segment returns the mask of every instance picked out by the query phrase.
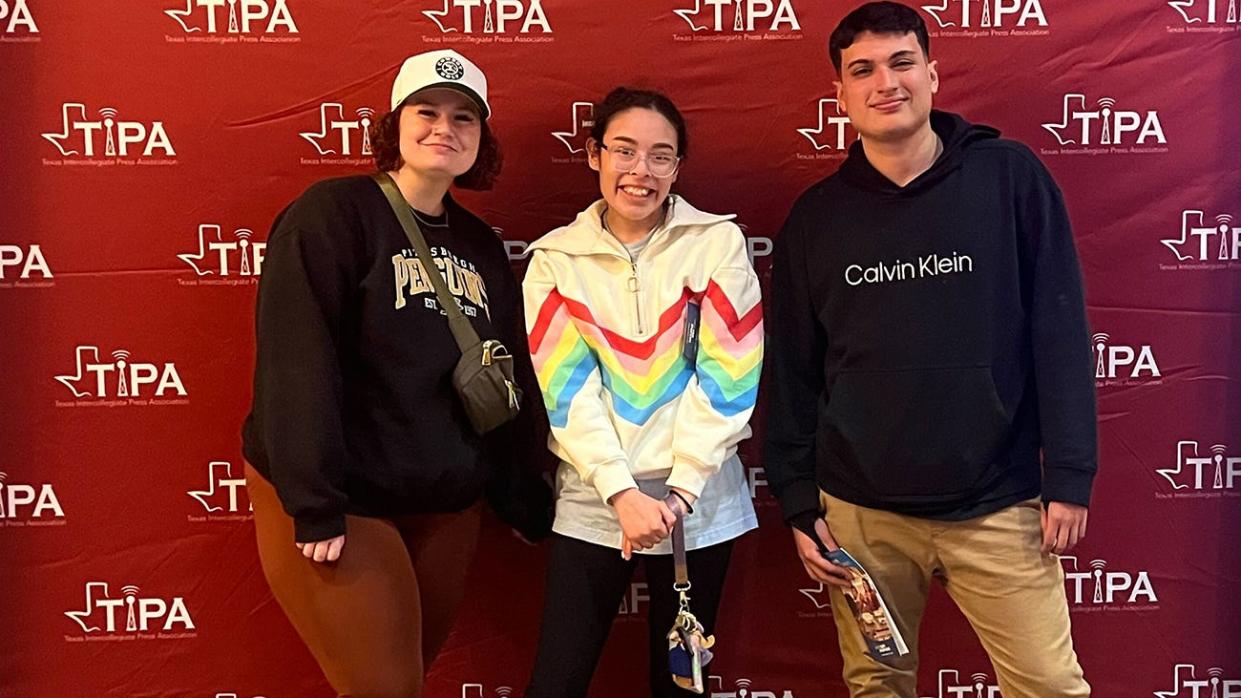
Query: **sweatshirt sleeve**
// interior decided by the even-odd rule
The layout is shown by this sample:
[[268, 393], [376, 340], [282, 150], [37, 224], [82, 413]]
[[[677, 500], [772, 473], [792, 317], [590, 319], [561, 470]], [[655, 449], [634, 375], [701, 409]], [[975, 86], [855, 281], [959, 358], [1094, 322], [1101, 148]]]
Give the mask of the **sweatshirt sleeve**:
[[712, 269], [700, 303], [698, 350], [694, 373], [678, 403], [672, 442], [673, 460], [671, 472], [666, 484], [700, 496], [708, 478], [719, 470], [729, 449], [750, 435], [748, 423], [755, 407], [763, 355], [763, 322], [760, 283], [748, 259], [744, 236], [736, 225], [728, 224], [727, 239], [716, 243], [728, 248], [717, 268]]
[[521, 408], [516, 419], [506, 423], [486, 436], [485, 447], [492, 470], [487, 485], [487, 497], [493, 509], [501, 519], [519, 532], [529, 541], [539, 540], [550, 533], [553, 503], [551, 489], [543, 478], [550, 455], [545, 447], [547, 432], [546, 417], [540, 403], [540, 394], [527, 345], [521, 291], [514, 277], [506, 255], [500, 251], [494, 263], [498, 268], [496, 293], [491, 294], [494, 326], [513, 357], [515, 379], [522, 393]]
[[769, 340], [768, 413], [764, 460], [767, 480], [787, 522], [807, 521], [806, 512], [819, 512], [819, 490], [817, 482], [815, 449], [819, 402], [825, 394], [823, 363], [828, 341], [816, 317], [808, 282], [801, 203], [790, 214], [775, 243], [769, 308]]
[[627, 457], [607, 412], [605, 392], [597, 357], [579, 328], [579, 323], [589, 324], [589, 319], [573, 314], [573, 302], [560, 295], [556, 285], [553, 268], [543, 251], [537, 249], [532, 256], [523, 285], [527, 331], [533, 367], [541, 389], [553, 439], [566, 459], [578, 472], [584, 482], [594, 487], [605, 504], [615, 494], [637, 486], [630, 471]]
[[1023, 236], [1032, 249], [1032, 347], [1043, 455], [1043, 500], [1056, 501], [1088, 506], [1097, 465], [1097, 420], [1093, 365], [1082, 278], [1067, 212], [1059, 189], [1041, 163], [1029, 155], [1032, 169], [1018, 203]]
[[342, 306], [349, 293], [352, 250], [341, 241], [351, 238], [347, 231], [335, 230], [331, 218], [299, 201], [277, 221], [266, 249], [256, 308], [256, 385], [255, 416], [273, 484], [286, 512], [294, 518], [296, 542], [325, 540], [345, 533], [344, 443], [342, 417], [342, 378], [337, 346]]

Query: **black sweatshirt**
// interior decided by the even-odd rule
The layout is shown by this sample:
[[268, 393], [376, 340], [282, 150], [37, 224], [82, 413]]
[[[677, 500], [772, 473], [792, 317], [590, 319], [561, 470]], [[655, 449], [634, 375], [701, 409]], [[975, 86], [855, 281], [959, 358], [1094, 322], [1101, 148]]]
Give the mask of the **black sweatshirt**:
[[[516, 508], [550, 506], [550, 492], [541, 493], [531, 459], [544, 450], [537, 442], [537, 417], [542, 411], [525, 338], [520, 289], [513, 276], [503, 245], [489, 226], [446, 196], [446, 216], [432, 220], [421, 214], [423, 234], [454, 295], [482, 338], [500, 338], [515, 357], [517, 380], [525, 393], [520, 418], [481, 439], [472, 430], [450, 380], [460, 353], [431, 286], [385, 196], [370, 176], [353, 176], [315, 183], [277, 217], [268, 241], [256, 310], [257, 356], [252, 410], [243, 427], [244, 455], [274, 485], [286, 511], [294, 518], [297, 542], [324, 540], [345, 533], [345, 513], [376, 516], [455, 511], [471, 506], [486, 490], [502, 516]], [[491, 457], [494, 449], [504, 449], [502, 458]]]
[[777, 240], [768, 316], [769, 413], [765, 459], [766, 475], [787, 519], [804, 525], [807, 512], [819, 511], [818, 489], [861, 506], [932, 519], [961, 520], [990, 513], [1031, 497], [1088, 506], [1096, 466], [1096, 419], [1092, 364], [1080, 271], [1062, 196], [1047, 171], [1027, 148], [949, 113], [932, 112], [931, 124], [945, 148], [933, 166], [902, 189], [868, 163], [860, 142], [854, 144], [839, 172], [814, 185], [798, 199]]

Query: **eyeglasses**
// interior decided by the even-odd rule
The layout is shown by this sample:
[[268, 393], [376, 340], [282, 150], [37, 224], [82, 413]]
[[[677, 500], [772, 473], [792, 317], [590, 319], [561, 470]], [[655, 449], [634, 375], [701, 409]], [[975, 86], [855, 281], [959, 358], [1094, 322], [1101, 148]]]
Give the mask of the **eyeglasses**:
[[625, 145], [615, 145], [609, 146], [599, 143], [598, 148], [610, 153], [614, 169], [618, 172], [629, 172], [635, 167], [640, 158], [644, 159], [648, 170], [651, 175], [660, 178], [669, 177], [676, 173], [679, 166], [680, 157], [663, 152], [653, 153], [643, 153], [632, 147]]

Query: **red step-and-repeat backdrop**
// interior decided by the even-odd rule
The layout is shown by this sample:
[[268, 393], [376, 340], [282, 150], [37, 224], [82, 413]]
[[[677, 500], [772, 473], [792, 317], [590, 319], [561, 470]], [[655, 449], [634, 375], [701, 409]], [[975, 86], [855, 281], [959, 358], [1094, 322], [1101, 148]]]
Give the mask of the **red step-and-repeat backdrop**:
[[[408, 54], [450, 46], [464, 52], [488, 72], [506, 169], [495, 191], [461, 197], [504, 237], [519, 274], [527, 243], [572, 216], [599, 194], [582, 152], [594, 101], [618, 83], [655, 87], [670, 93], [688, 116], [693, 151], [676, 186], [703, 210], [738, 213], [759, 272], [766, 278], [777, 230], [796, 195], [837, 168], [855, 135], [834, 99], [825, 39], [854, 2], [815, 0], [156, 0], [143, 2], [2, 0], [0, 6], [4, 109], [0, 109], [0, 306], [3, 310], [3, 418], [0, 422], [0, 695], [7, 697], [95, 696], [288, 697], [331, 694], [265, 586], [256, 558], [237, 433], [251, 394], [253, 305], [273, 216], [312, 181], [370, 168], [366, 126], [384, 113], [396, 68]], [[1097, 372], [1101, 453], [1088, 539], [1063, 562], [1078, 652], [1097, 697], [1237, 698], [1241, 692], [1241, 316], [1241, 9], [1238, 0], [919, 0], [944, 80], [938, 103], [1028, 144], [1055, 174], [1067, 197], [1086, 277]], [[804, 576], [763, 476], [761, 410], [743, 456], [763, 527], [738, 544], [708, 693], [715, 698], [816, 698], [845, 695], [825, 591]], [[523, 546], [495, 521], [488, 525], [459, 625], [429, 678], [430, 696], [450, 698], [520, 696], [532, 661], [546, 550]], [[964, 618], [938, 593], [924, 622], [919, 697], [997, 697], [994, 672]], [[644, 694], [646, 585], [636, 579], [624, 602], [591, 696], [630, 698]]]

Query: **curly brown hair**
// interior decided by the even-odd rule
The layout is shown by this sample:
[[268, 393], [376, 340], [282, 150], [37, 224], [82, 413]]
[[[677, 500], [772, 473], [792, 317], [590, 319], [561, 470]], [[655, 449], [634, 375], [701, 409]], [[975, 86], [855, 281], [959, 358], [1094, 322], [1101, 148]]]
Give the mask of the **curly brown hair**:
[[[486, 191], [492, 188], [501, 171], [502, 157], [499, 144], [486, 120], [480, 120], [480, 139], [476, 160], [469, 170], [454, 179], [454, 185], [463, 189]], [[400, 155], [399, 142], [399, 124], [402, 105], [374, 122], [370, 127], [370, 137], [375, 165], [379, 171], [396, 171], [405, 164]]]

